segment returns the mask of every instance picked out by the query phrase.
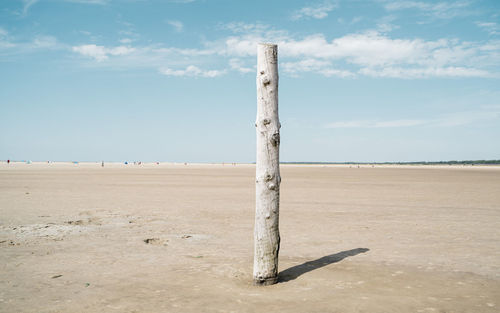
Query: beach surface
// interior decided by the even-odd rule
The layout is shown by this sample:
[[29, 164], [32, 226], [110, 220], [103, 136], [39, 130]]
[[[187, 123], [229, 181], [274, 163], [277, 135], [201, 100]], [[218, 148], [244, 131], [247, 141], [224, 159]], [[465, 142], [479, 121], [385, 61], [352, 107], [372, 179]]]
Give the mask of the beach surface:
[[279, 264], [281, 282], [271, 287], [252, 286], [253, 239], [255, 166], [239, 164], [146, 164], [136, 165], [88, 163], [2, 163], [0, 170], [0, 312], [371, 312], [500, 312], [500, 167], [480, 166], [282, 165], [280, 220], [281, 244]]

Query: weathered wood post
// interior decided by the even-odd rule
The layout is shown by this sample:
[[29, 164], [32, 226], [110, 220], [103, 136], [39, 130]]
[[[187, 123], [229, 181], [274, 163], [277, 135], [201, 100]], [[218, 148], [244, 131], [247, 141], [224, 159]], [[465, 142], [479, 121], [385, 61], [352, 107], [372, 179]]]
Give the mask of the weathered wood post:
[[253, 277], [255, 285], [268, 285], [275, 284], [278, 280], [278, 255], [280, 243], [279, 226], [279, 188], [281, 180], [279, 166], [280, 125], [278, 114], [278, 81], [277, 44], [258, 44], [257, 77], [257, 118], [255, 123], [257, 140], [256, 175], [256, 209], [254, 235], [254, 262]]

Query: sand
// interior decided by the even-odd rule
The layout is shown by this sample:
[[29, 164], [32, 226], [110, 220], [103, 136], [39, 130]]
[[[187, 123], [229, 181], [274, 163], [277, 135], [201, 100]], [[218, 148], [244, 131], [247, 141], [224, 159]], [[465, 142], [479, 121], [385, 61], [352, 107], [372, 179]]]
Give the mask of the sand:
[[103, 168], [97, 163], [0, 164], [0, 312], [351, 312], [500, 312], [500, 167], [444, 166], [306, 166], [282, 165], [280, 226], [282, 241], [280, 253], [281, 283], [267, 287], [252, 286], [254, 191], [254, 165], [143, 164], [139, 165], [108, 164]]

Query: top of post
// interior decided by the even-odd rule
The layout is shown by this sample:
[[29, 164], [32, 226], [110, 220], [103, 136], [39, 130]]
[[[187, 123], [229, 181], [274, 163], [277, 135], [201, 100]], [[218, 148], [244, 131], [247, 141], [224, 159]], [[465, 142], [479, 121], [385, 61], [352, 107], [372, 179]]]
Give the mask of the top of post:
[[257, 47], [258, 71], [259, 72], [260, 72], [265, 68], [269, 66], [264, 64], [277, 64], [277, 60], [278, 48], [277, 44], [269, 43], [258, 43]]
[[265, 46], [277, 47], [277, 44], [271, 43], [258, 43], [258, 45]]

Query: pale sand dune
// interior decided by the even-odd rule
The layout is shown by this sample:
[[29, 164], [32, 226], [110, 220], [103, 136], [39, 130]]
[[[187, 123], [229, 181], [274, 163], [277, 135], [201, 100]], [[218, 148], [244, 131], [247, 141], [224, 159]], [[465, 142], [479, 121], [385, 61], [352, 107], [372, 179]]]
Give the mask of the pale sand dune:
[[281, 220], [282, 244], [280, 254], [281, 283], [268, 287], [252, 287], [252, 273], [254, 194], [254, 165], [145, 164], [141, 166], [97, 163], [36, 163], [30, 164], [0, 164], [0, 312], [400, 312], [498, 312], [500, 308], [500, 173], [499, 167], [421, 166], [306, 166], [282, 165]]

